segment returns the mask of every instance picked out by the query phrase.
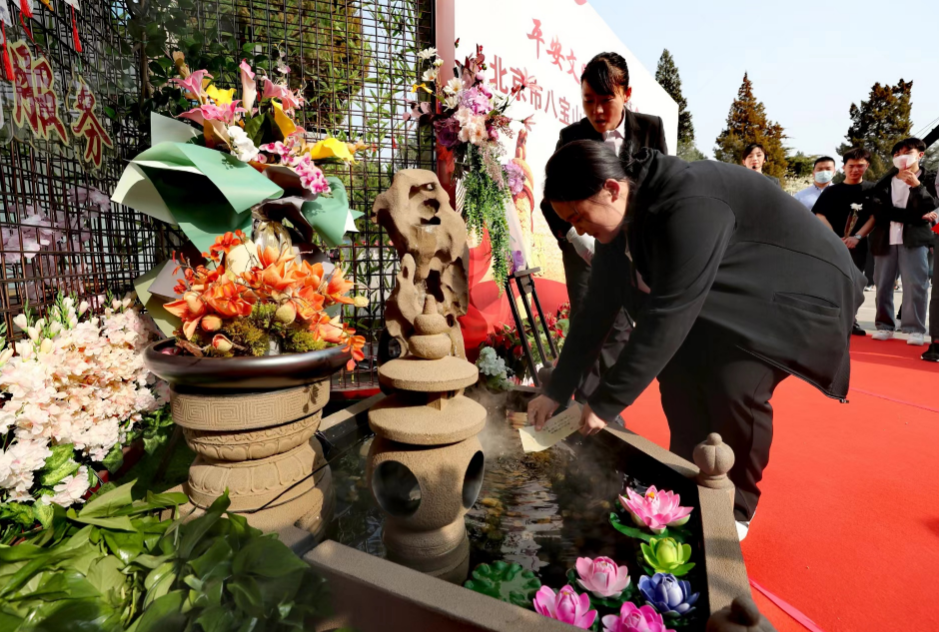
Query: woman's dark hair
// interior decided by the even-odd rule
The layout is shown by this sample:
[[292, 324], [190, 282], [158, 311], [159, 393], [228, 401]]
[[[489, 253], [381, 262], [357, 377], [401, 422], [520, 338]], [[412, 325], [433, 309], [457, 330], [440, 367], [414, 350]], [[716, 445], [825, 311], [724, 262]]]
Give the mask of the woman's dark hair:
[[581, 83], [586, 82], [598, 95], [613, 95], [616, 88], [621, 88], [624, 92], [629, 86], [629, 72], [626, 60], [620, 55], [614, 52], [605, 52], [597, 55], [587, 64], [581, 76]]
[[848, 160], [864, 160], [870, 163], [871, 161], [871, 152], [862, 147], [857, 147], [851, 149], [843, 154], [843, 164], [847, 164]]
[[751, 143], [746, 146], [743, 152], [742, 160], [746, 160], [746, 159], [755, 149], [759, 148], [763, 153], [765, 157], [766, 151], [764, 147], [761, 143]]
[[628, 180], [625, 165], [612, 149], [603, 143], [592, 140], [579, 140], [565, 145], [556, 151], [546, 164], [544, 196], [548, 201], [569, 202], [585, 200], [600, 192], [607, 180], [611, 179], [619, 181]]

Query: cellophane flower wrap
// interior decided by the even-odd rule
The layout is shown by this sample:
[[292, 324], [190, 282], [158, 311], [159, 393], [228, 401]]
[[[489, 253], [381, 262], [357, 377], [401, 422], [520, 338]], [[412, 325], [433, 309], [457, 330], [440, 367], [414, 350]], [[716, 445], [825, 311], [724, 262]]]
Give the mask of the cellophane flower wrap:
[[[341, 345], [352, 353], [348, 368], [363, 358], [364, 338], [341, 322], [339, 315], [331, 317], [326, 310], [333, 305], [366, 306], [367, 298], [348, 296], [354, 284], [346, 279], [341, 268], [336, 267], [331, 275], [326, 275], [322, 264], [305, 262], [293, 247], [263, 247], [252, 242], [240, 231], [219, 236], [210, 252], [205, 254], [208, 265], [192, 265], [183, 258], [178, 261], [177, 273], [183, 272], [174, 291], [182, 297], [164, 306], [168, 311], [181, 319], [182, 325], [177, 331], [177, 347], [165, 350], [170, 353], [187, 352], [197, 356], [231, 357], [237, 355], [268, 356], [273, 347], [286, 352], [308, 352]], [[231, 265], [230, 258], [235, 248], [241, 248], [248, 261], [240, 270]]]
[[488, 68], [481, 46], [477, 46], [474, 55], [467, 56], [463, 62], [457, 61], [451, 76], [440, 72], [444, 62], [438, 57], [434, 48], [425, 49], [419, 55], [426, 65], [421, 82], [412, 86], [411, 92], [420, 99], [425, 94], [430, 100], [415, 100], [408, 103], [410, 110], [404, 114], [404, 120], [433, 127], [438, 143], [453, 152], [455, 164], [455, 177], [462, 180], [465, 191], [463, 212], [469, 231], [480, 239], [487, 230], [492, 251], [492, 271], [494, 280], [501, 290], [513, 264], [505, 206], [511, 203], [511, 196], [523, 186], [524, 180], [516, 166], [504, 167], [501, 160], [505, 154], [504, 139], [514, 137], [515, 132], [510, 128], [513, 121], [506, 113], [516, 97], [525, 89], [540, 90], [534, 77], [526, 78], [514, 86], [508, 95], [500, 93], [486, 78], [485, 73]]
[[111, 300], [101, 317], [91, 317], [88, 302], [61, 295], [43, 318], [35, 319], [29, 311], [13, 319], [26, 336], [0, 354], [0, 388], [7, 398], [0, 409], [0, 523], [18, 522], [23, 528], [51, 518], [51, 503], [66, 507], [78, 503], [95, 480], [90, 464], [104, 462], [112, 452], [118, 450], [144, 416], [163, 407], [168, 400], [168, 387], [145, 368], [142, 353], [146, 346], [160, 337], [151, 320], [138, 312], [133, 295]]

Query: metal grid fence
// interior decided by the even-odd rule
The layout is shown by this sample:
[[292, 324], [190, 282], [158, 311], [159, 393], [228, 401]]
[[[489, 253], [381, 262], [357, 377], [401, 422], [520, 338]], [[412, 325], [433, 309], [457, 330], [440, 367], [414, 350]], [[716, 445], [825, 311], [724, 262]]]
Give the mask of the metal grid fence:
[[19, 336], [11, 320], [28, 305], [40, 310], [51, 303], [58, 291], [73, 292], [93, 300], [108, 289], [119, 291], [129, 289], [134, 278], [147, 271], [174, 246], [173, 234], [164, 226], [107, 200], [122, 171], [122, 157], [139, 150], [141, 136], [132, 121], [119, 121], [105, 113], [115, 111], [119, 101], [137, 93], [139, 82], [112, 62], [120, 47], [115, 26], [128, 18], [123, 10], [106, 2], [85, 2], [75, 17], [83, 51], [77, 54], [72, 39], [72, 21], [68, 6], [59, 0], [53, 0], [55, 13], [36, 2], [34, 19], [23, 18], [29, 32], [20, 24], [19, 3], [9, 3], [15, 25], [5, 30], [11, 48], [16, 40], [25, 40], [34, 60], [44, 56], [51, 66], [61, 120], [67, 127], [76, 122], [79, 113], [71, 109], [73, 82], [82, 77], [97, 97], [99, 117], [115, 148], [106, 152], [100, 170], [87, 169], [78, 158], [84, 144], [69, 129], [66, 143], [36, 138], [27, 126], [18, 129], [13, 125], [14, 84], [5, 79], [0, 82], [0, 106], [4, 118], [0, 133], [0, 315], [10, 335]]
[[[102, 119], [115, 144], [100, 170], [91, 173], [78, 159], [74, 147], [30, 139], [28, 130], [14, 130], [11, 123], [12, 85], [0, 80], [5, 123], [0, 132], [0, 185], [3, 275], [0, 312], [14, 335], [11, 319], [28, 303], [43, 308], [59, 290], [95, 297], [106, 289], [123, 290], [182, 244], [173, 228], [107, 201], [127, 159], [147, 145], [147, 130], [136, 122], [146, 117], [129, 115], [142, 91], [151, 94], [153, 77], [144, 84], [141, 68], [152, 67], [142, 46], [131, 47], [128, 24], [146, 0], [84, 2], [77, 23], [84, 51], [78, 55], [72, 44], [70, 15], [66, 4], [56, 4], [56, 13], [37, 7], [35, 20], [26, 20], [36, 41], [32, 52], [49, 58], [60, 94], [79, 73], [97, 94]], [[366, 359], [356, 370], [336, 376], [335, 389], [363, 389], [377, 385], [374, 359], [383, 322], [383, 307], [394, 285], [398, 259], [385, 234], [368, 219], [374, 198], [390, 186], [394, 173], [401, 168], [435, 168], [432, 138], [428, 131], [415, 132], [399, 126], [407, 94], [420, 73], [417, 52], [433, 42], [433, 0], [212, 0], [195, 2], [185, 17], [185, 29], [201, 41], [217, 43], [236, 61], [246, 54], [285, 70], [292, 88], [303, 86], [307, 104], [299, 118], [308, 132], [368, 143], [373, 149], [356, 166], [327, 168], [345, 182], [352, 208], [364, 212], [351, 243], [331, 252], [332, 258], [350, 269], [351, 277], [368, 293], [371, 302], [368, 308], [346, 308], [342, 317], [367, 337]], [[183, 41], [178, 30], [165, 41], [170, 53]], [[148, 0], [164, 6], [181, 6], [167, 0]], [[62, 117], [72, 119], [63, 103]]]

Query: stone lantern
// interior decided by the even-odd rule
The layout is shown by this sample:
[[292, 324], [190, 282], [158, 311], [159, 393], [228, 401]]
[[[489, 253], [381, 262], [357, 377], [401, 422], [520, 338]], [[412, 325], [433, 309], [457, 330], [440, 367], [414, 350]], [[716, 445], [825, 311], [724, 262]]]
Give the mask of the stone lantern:
[[390, 395], [369, 411], [369, 423], [376, 435], [369, 456], [367, 475], [374, 498], [385, 515], [383, 538], [389, 559], [406, 566], [453, 582], [462, 582], [468, 573], [469, 547], [464, 520], [465, 513], [474, 504], [483, 481], [485, 459], [477, 435], [485, 427], [486, 409], [463, 395], [463, 390], [478, 381], [478, 369], [463, 358], [462, 339], [456, 317], [465, 312], [466, 298], [465, 270], [462, 261], [466, 237], [465, 225], [452, 208], [434, 173], [407, 169], [396, 174], [392, 188], [375, 201], [375, 218], [390, 234], [403, 263], [385, 313], [391, 315], [387, 329], [397, 344], [398, 353], [379, 367], [380, 382]]

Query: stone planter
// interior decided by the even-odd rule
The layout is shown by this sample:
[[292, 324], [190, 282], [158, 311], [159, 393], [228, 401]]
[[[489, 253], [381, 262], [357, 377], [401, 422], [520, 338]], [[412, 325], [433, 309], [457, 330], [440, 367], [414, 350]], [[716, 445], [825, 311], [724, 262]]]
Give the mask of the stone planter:
[[181, 427], [188, 445], [198, 455], [181, 490], [190, 498], [190, 506], [182, 508], [182, 514], [198, 515], [228, 489], [232, 511], [243, 515], [251, 525], [267, 532], [283, 533], [298, 527], [319, 538], [333, 511], [331, 474], [316, 436], [324, 407], [330, 399], [330, 376], [349, 360], [349, 353], [338, 348], [302, 354], [289, 354], [257, 358], [201, 358], [165, 355], [160, 351], [175, 344], [170, 340], [154, 344], [145, 352], [146, 367], [171, 385], [171, 405], [174, 422]]

